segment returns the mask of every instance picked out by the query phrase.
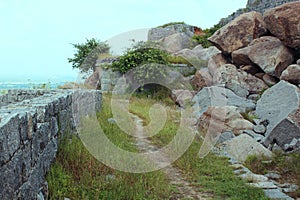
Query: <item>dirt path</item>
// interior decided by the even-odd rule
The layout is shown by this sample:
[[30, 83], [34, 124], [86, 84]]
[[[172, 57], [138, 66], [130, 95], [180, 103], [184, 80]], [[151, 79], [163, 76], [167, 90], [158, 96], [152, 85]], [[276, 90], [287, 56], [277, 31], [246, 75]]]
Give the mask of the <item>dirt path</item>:
[[[208, 194], [204, 194], [198, 191], [196, 187], [192, 186], [184, 177], [184, 176], [180, 171], [180, 170], [175, 167], [174, 168], [171, 164], [169, 166], [163, 169], [163, 170], [169, 179], [171, 184], [177, 187], [178, 193], [174, 194], [173, 193], [169, 200], [186, 199], [199, 199], [203, 200], [207, 199], [211, 199]], [[146, 138], [140, 138], [136, 137], [136, 144], [141, 151], [146, 152], [153, 152], [158, 150], [160, 148], [150, 143], [152, 142]], [[136, 136], [143, 135], [143, 120], [141, 120], [138, 116], [134, 115], [132, 115], [136, 125], [136, 133], [135, 131]], [[162, 165], [164, 163], [168, 162], [168, 158], [164, 155], [160, 154], [159, 156], [154, 156], [148, 157], [152, 160], [158, 165]], [[156, 155], [158, 154], [153, 154]]]

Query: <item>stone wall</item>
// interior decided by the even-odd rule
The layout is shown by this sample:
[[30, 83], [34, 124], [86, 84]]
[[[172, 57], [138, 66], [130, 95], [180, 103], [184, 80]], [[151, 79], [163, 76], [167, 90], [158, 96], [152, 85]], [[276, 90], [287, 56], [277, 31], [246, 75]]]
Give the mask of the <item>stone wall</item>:
[[[191, 37], [193, 36], [195, 31], [195, 28], [196, 27], [185, 24], [175, 24], [164, 27], [158, 27], [150, 29], [148, 33], [148, 41], [156, 41], [171, 35], [177, 33], [184, 33]], [[197, 27], [196, 28], [197, 30]]]
[[[101, 73], [100, 77], [101, 87], [101, 91], [106, 93], [107, 92], [112, 92], [115, 86], [119, 80], [121, 81], [125, 81], [123, 85], [127, 84], [126, 83], [123, 76], [120, 72], [116, 71], [112, 71], [111, 69], [102, 69], [100, 73]], [[171, 69], [180, 73], [184, 76], [188, 76], [193, 75], [195, 74], [196, 70], [193, 66], [188, 66], [184, 64], [177, 64], [170, 66], [170, 70]], [[119, 88], [117, 89], [121, 89], [123, 88]]]
[[225, 25], [240, 15], [244, 13], [252, 11], [256, 11], [262, 13], [262, 14], [268, 9], [276, 7], [285, 3], [297, 1], [300, 1], [298, 0], [248, 0], [246, 7], [247, 8], [242, 8], [233, 13], [226, 18], [221, 19], [219, 23], [219, 24], [223, 26]]
[[6, 94], [0, 96], [0, 189], [0, 199], [4, 200], [9, 199], [47, 199], [48, 188], [45, 176], [55, 158], [58, 145], [58, 136], [67, 131], [71, 132], [76, 130], [76, 125], [79, 121], [79, 117], [73, 114], [80, 111], [79, 107], [83, 104], [86, 115], [91, 111], [99, 110], [101, 103], [101, 95], [100, 91], [90, 90], [78, 90], [74, 91], [70, 90], [12, 90]]

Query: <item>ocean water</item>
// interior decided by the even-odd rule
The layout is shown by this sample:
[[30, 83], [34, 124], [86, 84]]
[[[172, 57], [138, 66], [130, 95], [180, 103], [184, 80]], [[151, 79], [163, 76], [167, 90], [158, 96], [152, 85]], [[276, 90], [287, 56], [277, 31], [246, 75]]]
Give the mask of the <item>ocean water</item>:
[[5, 82], [0, 81], [0, 91], [4, 90], [17, 89], [57, 89], [58, 87], [59, 86], [64, 84], [68, 81], [50, 82], [44, 82], [40, 81], [36, 82], [21, 82], [23, 81], [17, 82], [12, 82], [14, 81], [8, 82], [3, 81]]

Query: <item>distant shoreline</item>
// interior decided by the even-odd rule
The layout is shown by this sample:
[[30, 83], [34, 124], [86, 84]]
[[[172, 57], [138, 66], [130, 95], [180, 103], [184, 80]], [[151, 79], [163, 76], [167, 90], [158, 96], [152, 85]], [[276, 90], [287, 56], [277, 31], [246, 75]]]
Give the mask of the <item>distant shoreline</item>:
[[20, 89], [57, 89], [58, 87], [59, 86], [71, 81], [59, 81], [55, 82], [39, 81], [0, 81], [0, 90]]

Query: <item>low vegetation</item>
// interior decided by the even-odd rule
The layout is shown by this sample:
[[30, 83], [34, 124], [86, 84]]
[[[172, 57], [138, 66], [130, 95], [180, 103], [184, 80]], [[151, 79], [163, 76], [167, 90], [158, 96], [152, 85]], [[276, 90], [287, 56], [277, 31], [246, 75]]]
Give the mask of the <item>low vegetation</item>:
[[108, 54], [110, 48], [108, 44], [97, 39], [93, 38], [91, 39], [86, 39], [86, 43], [82, 43], [72, 44], [75, 50], [75, 52], [72, 58], [68, 58], [68, 62], [71, 63], [73, 68], [76, 68], [83, 72], [95, 71], [95, 66], [97, 59], [100, 54]]
[[125, 73], [132, 69], [142, 65], [145, 64], [153, 63], [158, 64], [168, 64], [168, 63], [167, 59], [166, 61], [167, 53], [159, 49], [155, 43], [145, 42], [139, 42], [132, 47], [128, 49], [127, 50], [124, 55], [120, 56], [118, 61], [114, 62], [112, 66], [114, 70], [119, 71], [124, 74]]
[[[195, 138], [195, 140], [183, 156], [174, 163], [174, 166], [178, 167], [186, 176], [190, 182], [204, 192], [211, 193], [214, 199], [253, 199], [262, 200], [267, 199], [261, 189], [255, 188], [246, 184], [246, 182], [237, 177], [233, 172], [233, 169], [229, 165], [228, 159], [211, 154], [202, 159], [199, 158], [198, 153], [201, 146], [201, 141]], [[163, 129], [155, 136], [151, 137], [151, 141], [158, 146], [164, 146], [171, 141], [176, 133], [180, 121], [180, 114], [172, 104], [169, 104], [169, 96], [159, 102], [165, 105], [168, 115], [168, 119]], [[145, 120], [145, 125], [150, 124], [150, 119], [148, 112], [151, 107], [156, 101], [149, 99], [139, 97], [135, 97], [132, 103], [130, 110]]]
[[[149, 173], [141, 174], [124, 173], [110, 168], [97, 161], [85, 148], [78, 136], [69, 134], [60, 139], [60, 144], [56, 160], [47, 176], [47, 180], [49, 185], [49, 191], [50, 199], [63, 199], [67, 197], [71, 199], [135, 199], [169, 199], [169, 197], [174, 188], [169, 184], [163, 172], [159, 171]], [[107, 119], [112, 117], [109, 100], [108, 98], [104, 98], [104, 101], [102, 109], [98, 116], [101, 126], [106, 134], [112, 142], [126, 150], [131, 151], [137, 151], [136, 147], [133, 144], [133, 139], [129, 136], [121, 131], [116, 124], [109, 123]]]
[[183, 22], [169, 22], [171, 23], [167, 23], [163, 25], [156, 27], [159, 28], [163, 28], [173, 25], [182, 24], [186, 24]]
[[207, 48], [213, 45], [208, 41], [208, 38], [212, 36], [215, 32], [221, 28], [221, 26], [219, 25], [214, 25], [213, 27], [206, 29], [203, 30], [204, 34], [205, 35], [194, 35], [192, 38], [192, 43], [200, 44], [205, 48]]
[[[77, 135], [65, 134], [60, 140], [59, 148], [56, 160], [47, 176], [50, 199], [62, 199], [66, 197], [74, 199], [169, 199], [177, 190], [168, 180], [162, 171], [140, 174], [124, 173], [108, 167], [99, 162], [92, 156], [88, 152]], [[266, 199], [263, 194], [262, 190], [249, 186], [245, 182], [234, 175], [233, 170], [230, 166], [227, 159], [210, 154], [202, 160], [198, 156], [198, 152], [202, 143], [196, 139], [182, 157], [172, 164], [182, 171], [192, 185], [196, 186], [201, 191], [212, 194], [213, 199], [258, 199], [262, 200]], [[170, 99], [168, 95], [163, 96], [159, 99], [155, 98], [149, 93], [139, 93], [134, 95], [130, 99], [130, 112], [134, 113], [144, 120], [144, 125], [148, 125], [151, 121], [149, 111], [152, 105], [158, 103], [163, 105], [168, 115], [164, 128], [150, 140], [158, 146], [164, 146], [172, 140], [179, 125], [180, 113]], [[107, 136], [114, 144], [125, 150], [134, 152], [139, 151], [134, 144], [134, 139], [120, 130], [117, 124], [111, 123], [108, 119], [113, 117], [111, 112], [109, 96], [104, 96], [104, 101], [101, 111], [98, 115], [100, 125]]]
[[[253, 156], [249, 156], [246, 161], [246, 166], [252, 170], [254, 172], [258, 174], [265, 174], [269, 172], [275, 172], [279, 174], [280, 174], [281, 178], [276, 180], [277, 181], [283, 184], [284, 183], [294, 183], [299, 186], [300, 184], [300, 154], [296, 153], [286, 154], [282, 152], [276, 152], [275, 150], [275, 154], [271, 160], [268, 158]], [[294, 198], [300, 198], [300, 189], [296, 190], [298, 191], [288, 194]]]

